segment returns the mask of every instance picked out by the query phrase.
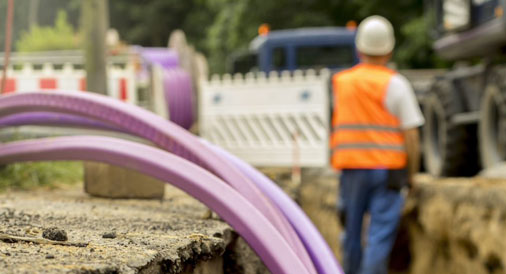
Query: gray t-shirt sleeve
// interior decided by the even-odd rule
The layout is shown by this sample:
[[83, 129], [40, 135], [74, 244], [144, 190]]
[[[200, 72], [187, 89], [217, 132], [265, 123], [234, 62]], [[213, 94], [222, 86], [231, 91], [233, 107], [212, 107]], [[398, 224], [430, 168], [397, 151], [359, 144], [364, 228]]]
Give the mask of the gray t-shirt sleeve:
[[405, 77], [399, 74], [395, 74], [390, 81], [384, 103], [387, 109], [400, 120], [401, 128], [404, 129], [410, 129], [422, 126], [425, 121], [416, 98], [414, 91], [409, 82]]

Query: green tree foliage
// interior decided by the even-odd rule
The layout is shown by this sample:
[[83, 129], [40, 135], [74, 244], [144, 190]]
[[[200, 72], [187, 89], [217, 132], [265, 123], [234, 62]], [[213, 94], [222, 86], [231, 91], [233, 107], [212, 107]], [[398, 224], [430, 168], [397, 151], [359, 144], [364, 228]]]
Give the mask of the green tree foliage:
[[24, 32], [16, 44], [17, 51], [26, 52], [56, 50], [63, 50], [76, 49], [81, 48], [79, 36], [75, 33], [73, 28], [67, 20], [67, 15], [65, 11], [59, 11], [53, 27], [47, 27], [33, 26], [28, 32]]
[[332, 25], [333, 22], [329, 16], [324, 13], [319, 11], [316, 5], [317, 1], [293, 0], [263, 1], [264, 0], [240, 0], [236, 1], [232, 0], [210, 0], [208, 3], [211, 9], [217, 11], [217, 15], [212, 26], [209, 28], [207, 38], [207, 45], [209, 52], [210, 68], [215, 71], [223, 72], [225, 68], [226, 58], [235, 50], [247, 48], [248, 44], [257, 34], [258, 27], [263, 23], [268, 23], [272, 29], [280, 29], [315, 26], [325, 26]]
[[256, 35], [258, 26], [263, 23], [267, 23], [274, 29], [294, 28], [312, 26], [344, 26], [348, 20], [353, 20], [359, 22], [366, 17], [375, 14], [383, 15], [393, 23], [396, 32], [398, 54], [394, 58], [400, 67], [430, 67], [433, 63], [433, 53], [430, 49], [431, 41], [428, 36], [428, 26], [423, 16], [423, 1], [411, 0], [401, 0], [388, 2], [377, 0], [356, 0], [352, 1], [336, 0], [314, 0], [310, 1], [298, 0], [280, 0], [276, 1], [258, 0], [208, 0], [208, 6], [217, 12], [213, 25], [209, 28], [207, 38], [211, 68], [216, 71], [223, 72], [226, 58], [233, 51], [242, 48], [246, 48], [248, 44]]
[[[223, 71], [226, 58], [234, 51], [247, 48], [248, 44], [256, 35], [258, 26], [263, 23], [269, 23], [273, 30], [309, 26], [342, 26], [349, 20], [359, 21], [370, 15], [377, 14], [387, 17], [393, 24], [396, 31], [397, 49], [395, 60], [402, 68], [411, 67], [415, 68], [432, 66], [439, 63], [431, 49], [432, 42], [427, 33], [431, 27], [423, 18], [423, 0], [398, 0], [394, 1], [368, 0], [247, 0], [130, 0], [114, 1], [109, 0], [110, 26], [118, 30], [122, 39], [131, 44], [147, 46], [166, 46], [169, 35], [175, 29], [184, 29], [188, 39], [200, 51], [204, 52], [211, 61], [211, 69], [215, 71]], [[58, 9], [64, 9], [69, 15], [69, 21], [76, 28], [78, 24], [80, 0], [40, 0], [37, 16], [39, 26], [46, 26], [53, 23]], [[29, 7], [34, 0], [15, 0], [14, 41], [18, 40], [22, 32], [28, 29]], [[3, 46], [4, 20], [0, 20], [0, 46]], [[0, 15], [5, 14], [6, 1], [0, 1]]]
[[430, 24], [428, 18], [421, 16], [410, 21], [401, 27], [400, 33], [405, 39], [397, 51], [396, 56], [397, 62], [405, 67], [427, 67], [432, 65], [437, 66], [443, 65], [431, 49], [432, 42], [429, 36], [428, 31]]
[[[14, 1], [15, 5], [13, 23], [12, 41], [17, 41], [22, 31], [26, 30], [28, 27], [28, 22], [27, 17], [28, 19], [29, 1], [27, 0], [17, 0], [19, 1]], [[5, 42], [5, 23], [7, 12], [7, 5], [8, 1], [0, 1], [0, 51], [3, 51]]]
[[[78, 7], [81, 0], [39, 0], [38, 8], [34, 17], [35, 23], [39, 26], [52, 26], [57, 16], [58, 11], [63, 10], [67, 12], [69, 20], [73, 27], [77, 26], [79, 19], [78, 15], [79, 13]], [[16, 41], [18, 41], [23, 33], [29, 31], [30, 15], [30, 7], [36, 0], [16, 0], [14, 7], [13, 36], [13, 46], [16, 51]], [[8, 1], [0, 1], [0, 51], [3, 51], [5, 34], [5, 21]]]
[[183, 29], [185, 32], [190, 43], [194, 44], [200, 51], [206, 51], [205, 43], [207, 27], [212, 24], [216, 12], [209, 9], [206, 0], [187, 0], [183, 1], [179, 0], [123, 0], [121, 1], [109, 1], [110, 19], [110, 26], [118, 30], [122, 39], [132, 44], [136, 44], [146, 46], [159, 46], [163, 47], [167, 46], [168, 39], [171, 32], [176, 29]]
[[184, 29], [189, 41], [209, 57], [211, 71], [224, 72], [227, 57], [235, 51], [247, 48], [249, 43], [257, 34], [258, 27], [263, 23], [268, 23], [273, 30], [313, 26], [344, 26], [348, 20], [360, 21], [370, 15], [377, 14], [387, 17], [393, 24], [396, 31], [397, 49], [395, 60], [401, 68], [431, 67], [437, 60], [431, 50], [432, 41], [427, 34], [430, 27], [424, 18], [424, 1], [412, 0], [383, 1], [379, 0], [356, 0], [352, 1], [340, 0], [223, 0], [124, 0], [120, 1], [110, 1], [111, 27], [118, 29], [123, 39], [130, 43], [148, 46], [166, 46], [168, 36], [175, 29]]

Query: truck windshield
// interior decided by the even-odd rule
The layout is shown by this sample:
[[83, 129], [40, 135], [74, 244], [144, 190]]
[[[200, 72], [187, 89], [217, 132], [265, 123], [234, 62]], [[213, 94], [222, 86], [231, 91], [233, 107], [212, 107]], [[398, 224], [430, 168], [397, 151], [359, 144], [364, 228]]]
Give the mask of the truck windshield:
[[233, 60], [231, 64], [231, 69], [227, 70], [232, 72], [233, 73], [243, 73], [243, 74], [248, 72], [257, 70], [258, 69], [257, 64], [257, 55], [253, 53], [246, 53], [248, 54], [244, 54], [236, 56]]
[[354, 47], [347, 45], [338, 46], [340, 45], [333, 45], [331, 46], [302, 46], [296, 48], [296, 57], [297, 67], [305, 69], [312, 68], [329, 68], [350, 67], [354, 65]]
[[287, 64], [286, 63], [286, 57], [285, 50], [283, 47], [273, 48], [272, 58], [273, 66], [274, 71], [275, 70], [281, 70], [286, 69]]

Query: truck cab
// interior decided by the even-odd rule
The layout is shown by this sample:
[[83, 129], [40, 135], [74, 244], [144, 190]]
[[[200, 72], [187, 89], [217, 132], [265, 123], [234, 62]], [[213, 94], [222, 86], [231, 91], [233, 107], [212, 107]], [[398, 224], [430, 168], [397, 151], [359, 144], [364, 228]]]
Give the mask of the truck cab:
[[321, 69], [326, 68], [332, 70], [338, 70], [350, 67], [358, 63], [358, 58], [355, 48], [354, 40], [355, 38], [355, 30], [342, 27], [316, 27], [314, 28], [305, 28], [271, 31], [265, 32], [256, 37], [251, 43], [248, 50], [234, 53], [231, 57], [228, 64], [228, 71], [231, 73], [244, 73], [252, 71], [261, 71], [267, 73], [271, 71], [289, 71], [311, 69]]

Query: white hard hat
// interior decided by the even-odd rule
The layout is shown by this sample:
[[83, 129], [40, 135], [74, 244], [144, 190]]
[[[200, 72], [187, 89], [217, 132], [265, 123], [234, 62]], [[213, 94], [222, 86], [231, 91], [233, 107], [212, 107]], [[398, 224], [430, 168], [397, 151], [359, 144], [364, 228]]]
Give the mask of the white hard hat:
[[362, 53], [374, 56], [379, 56], [386, 55], [393, 51], [395, 44], [394, 30], [390, 22], [382, 16], [375, 15], [366, 18], [359, 24], [355, 40], [357, 49]]

